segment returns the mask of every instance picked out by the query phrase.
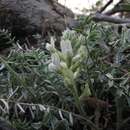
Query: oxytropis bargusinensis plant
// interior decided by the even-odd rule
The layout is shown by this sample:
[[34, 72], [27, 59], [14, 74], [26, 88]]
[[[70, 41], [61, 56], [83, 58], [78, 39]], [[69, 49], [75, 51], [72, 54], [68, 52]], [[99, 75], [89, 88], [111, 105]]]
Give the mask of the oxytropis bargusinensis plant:
[[82, 62], [87, 59], [88, 55], [87, 49], [85, 45], [85, 38], [83, 35], [79, 34], [75, 31], [67, 29], [67, 30], [63, 32], [63, 34], [61, 38], [60, 45], [60, 52], [55, 46], [55, 42], [54, 38], [51, 38], [51, 44], [47, 43], [46, 46], [47, 50], [49, 50], [51, 54], [51, 62], [48, 67], [50, 71], [55, 71], [57, 72], [63, 77], [65, 85], [69, 91], [70, 91], [73, 96], [75, 100], [75, 103], [80, 112], [82, 111], [81, 109], [80, 100], [80, 96], [82, 96], [82, 94], [86, 94], [87, 96], [91, 95], [90, 89], [89, 89], [88, 85], [85, 86], [87, 86], [84, 91], [84, 92], [79, 95], [78, 90], [76, 84], [76, 79], [77, 79], [80, 72], [82, 68]]

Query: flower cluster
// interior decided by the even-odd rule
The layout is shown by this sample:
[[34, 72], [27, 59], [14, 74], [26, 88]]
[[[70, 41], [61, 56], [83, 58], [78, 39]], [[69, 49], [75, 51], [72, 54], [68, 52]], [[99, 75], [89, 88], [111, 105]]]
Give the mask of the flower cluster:
[[52, 36], [50, 41], [51, 41], [50, 45], [48, 42], [46, 45], [47, 50], [49, 50], [51, 54], [51, 62], [48, 67], [50, 71], [56, 71], [60, 74], [61, 74], [64, 79], [65, 85], [70, 89], [73, 94], [74, 90], [76, 93], [75, 83], [76, 85], [75, 80], [78, 76], [79, 73], [81, 69], [82, 63], [87, 57], [87, 49], [85, 45], [84, 44], [85, 40], [84, 36], [80, 35], [79, 35], [74, 31], [68, 30], [67, 28], [67, 30], [63, 32], [63, 36], [61, 38], [60, 44], [60, 48], [61, 50], [56, 49], [55, 45], [55, 41], [53, 37]]
[[[50, 42], [52, 44], [47, 43], [46, 45], [46, 49], [50, 51], [51, 53], [51, 63], [49, 65], [49, 69], [52, 71], [60, 70], [60, 68], [69, 69], [74, 72], [76, 72], [80, 66], [80, 64], [84, 59], [85, 58], [87, 57], [87, 50], [85, 46], [80, 42], [84, 41], [82, 40], [84, 37], [80, 35], [79, 37], [75, 31], [72, 31], [68, 29], [67, 30], [63, 32], [63, 35], [61, 39], [60, 45], [61, 51], [57, 50], [55, 46], [55, 40], [52, 36]], [[74, 41], [75, 38], [75, 43], [71, 43]]]

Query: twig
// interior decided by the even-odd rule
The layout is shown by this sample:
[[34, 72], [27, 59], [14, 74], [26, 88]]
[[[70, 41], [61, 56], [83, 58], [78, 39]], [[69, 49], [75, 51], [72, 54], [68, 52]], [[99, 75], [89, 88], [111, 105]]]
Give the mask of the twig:
[[120, 13], [125, 11], [128, 12], [130, 11], [130, 9], [126, 8], [128, 9], [124, 8], [122, 8], [123, 6], [122, 5], [124, 1], [125, 0], [121, 0], [113, 7], [115, 8], [113, 8], [105, 13], [105, 14], [110, 15], [120, 12]]
[[102, 13], [113, 1], [114, 0], [109, 0], [100, 10], [99, 12], [98, 10], [98, 13]]
[[123, 24], [130, 23], [130, 19], [123, 19], [110, 16], [108, 16], [104, 14], [96, 13], [92, 18], [94, 21], [99, 22], [109, 22], [117, 24]]
[[87, 118], [82, 116], [78, 114], [73, 113], [63, 109], [55, 107], [56, 106], [51, 106], [47, 105], [37, 104], [29, 103], [19, 102], [11, 100], [4, 99], [4, 100], [9, 102], [12, 103], [17, 103], [24, 106], [38, 106], [39, 107], [41, 105], [45, 107], [46, 109], [49, 108], [52, 110], [53, 110], [57, 111], [55, 110], [61, 111], [65, 113], [70, 114], [70, 113], [79, 120], [82, 120], [86, 122], [86, 124], [90, 126], [91, 128], [92, 126], [94, 130], [99, 130], [91, 120], [87, 119]]
[[106, 12], [105, 14], [108, 15], [112, 15], [116, 13], [126, 12], [130, 12], [130, 8], [125, 8], [125, 4], [121, 4], [117, 6], [116, 6], [112, 9]]
[[122, 108], [120, 106], [120, 97], [116, 97], [116, 130], [120, 130], [120, 125], [122, 121]]

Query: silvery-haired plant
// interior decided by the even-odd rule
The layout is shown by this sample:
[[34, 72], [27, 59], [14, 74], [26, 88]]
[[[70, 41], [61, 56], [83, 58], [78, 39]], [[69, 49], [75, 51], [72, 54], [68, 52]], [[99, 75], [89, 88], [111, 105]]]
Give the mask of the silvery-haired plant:
[[60, 43], [60, 49], [62, 50], [58, 50], [55, 46], [55, 41], [53, 37], [52, 36], [50, 45], [48, 42], [46, 45], [47, 50], [49, 50], [51, 54], [51, 61], [48, 67], [50, 71], [55, 71], [60, 74], [63, 78], [64, 79], [64, 83], [68, 90], [70, 91], [74, 98], [76, 106], [80, 113], [83, 113], [83, 109], [81, 107], [80, 101], [80, 97], [82, 97], [82, 95], [86, 95], [87, 96], [91, 95], [91, 92], [88, 85], [86, 85], [86, 87], [80, 95], [78, 92], [78, 87], [76, 84], [76, 80], [82, 68], [82, 63], [86, 58], [87, 60], [88, 54], [87, 49], [85, 45], [85, 37], [82, 35], [77, 33], [77, 32], [67, 29], [67, 30], [63, 32]]

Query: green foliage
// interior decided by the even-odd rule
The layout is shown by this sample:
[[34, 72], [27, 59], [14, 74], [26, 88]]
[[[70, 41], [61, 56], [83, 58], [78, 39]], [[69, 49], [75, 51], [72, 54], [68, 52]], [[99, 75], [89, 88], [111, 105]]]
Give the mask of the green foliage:
[[14, 38], [11, 37], [11, 32], [10, 34], [7, 30], [3, 29], [4, 30], [0, 29], [0, 50], [4, 49], [8, 47], [9, 47], [14, 44]]
[[[19, 48], [18, 49], [12, 50], [9, 56], [5, 58], [0, 57], [1, 63], [1, 70], [0, 68], [1, 73], [0, 78], [1, 76], [0, 85], [1, 89], [0, 93], [1, 103], [1, 113], [3, 116], [7, 115], [11, 115], [11, 117], [9, 116], [14, 123], [13, 123], [16, 128], [21, 129], [21, 130], [29, 128], [31, 124], [31, 129], [39, 126], [35, 126], [40, 124], [39, 128], [44, 127], [48, 128], [55, 127], [59, 127], [58, 125], [60, 120], [62, 121], [60, 118], [59, 113], [57, 117], [57, 112], [51, 112], [53, 109], [50, 110], [51, 105], [56, 107], [56, 111], [59, 111], [59, 107], [70, 111], [73, 106], [73, 101], [68, 91], [64, 86], [64, 84], [61, 77], [55, 73], [51, 72], [48, 71], [49, 56], [47, 55], [42, 51], [38, 49], [36, 50], [26, 50], [26, 51]], [[24, 123], [22, 128], [22, 125], [23, 121], [13, 121], [16, 118], [20, 118], [25, 120], [29, 116], [30, 116], [29, 121], [32, 120], [29, 124], [25, 122]], [[39, 123], [39, 120], [43, 120], [43, 122]], [[68, 121], [64, 119], [66, 122]], [[43, 112], [46, 111], [47, 109], [47, 112]], [[35, 105], [30, 105], [33, 104]], [[39, 105], [42, 104], [44, 105]], [[27, 111], [27, 116], [26, 114]]]
[[[13, 126], [20, 130], [41, 130], [45, 129], [50, 130], [83, 130], [87, 129], [90, 130], [94, 129], [96, 130], [113, 129], [121, 129], [129, 117], [129, 112], [127, 116], [122, 114], [130, 108], [129, 77], [129, 73], [130, 69], [129, 65], [130, 53], [129, 55], [130, 33], [129, 29], [124, 27], [121, 34], [118, 34], [116, 26], [105, 24], [96, 24], [92, 22], [90, 17], [81, 17], [81, 25], [75, 30], [68, 30], [64, 31], [60, 41], [61, 45], [60, 48], [55, 46], [55, 41], [52, 37], [50, 41], [51, 44], [47, 44], [47, 49], [29, 49], [25, 50], [19, 45], [13, 49], [7, 57], [0, 57], [0, 113], [2, 117], [10, 121]], [[97, 100], [93, 100], [87, 101], [93, 97]]]

